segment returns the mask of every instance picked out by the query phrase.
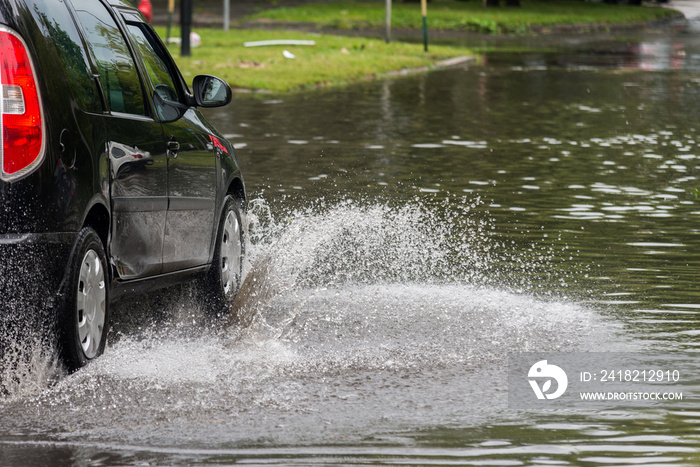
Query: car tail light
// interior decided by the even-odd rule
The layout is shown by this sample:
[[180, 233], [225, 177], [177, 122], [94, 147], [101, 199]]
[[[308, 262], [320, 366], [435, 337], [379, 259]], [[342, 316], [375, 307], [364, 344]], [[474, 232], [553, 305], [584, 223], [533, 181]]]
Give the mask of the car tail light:
[[0, 137], [0, 179], [7, 181], [16, 180], [33, 171], [42, 161], [44, 157], [45, 136], [41, 102], [35, 78], [36, 74], [25, 43], [16, 33], [4, 27], [0, 27], [0, 116], [2, 123], [2, 130]]

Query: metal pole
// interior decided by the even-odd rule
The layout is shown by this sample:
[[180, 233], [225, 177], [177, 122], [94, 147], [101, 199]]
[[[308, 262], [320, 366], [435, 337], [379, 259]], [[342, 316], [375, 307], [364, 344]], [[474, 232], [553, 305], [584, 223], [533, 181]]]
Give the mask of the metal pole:
[[424, 48], [424, 52], [428, 52], [428, 43], [427, 20], [427, 0], [421, 0], [421, 5], [423, 25]]
[[224, 17], [223, 20], [223, 30], [228, 33], [230, 26], [230, 0], [223, 0]]
[[170, 37], [173, 18], [173, 15], [175, 7], [175, 0], [169, 0], [168, 7], [168, 19], [166, 37], [166, 45], [168, 42]]
[[192, 0], [182, 0], [181, 5], [181, 56], [186, 57], [191, 56], [190, 39], [192, 16]]
[[391, 16], [392, 0], [386, 0], [386, 19], [385, 23], [386, 27], [386, 43], [390, 43], [391, 39]]

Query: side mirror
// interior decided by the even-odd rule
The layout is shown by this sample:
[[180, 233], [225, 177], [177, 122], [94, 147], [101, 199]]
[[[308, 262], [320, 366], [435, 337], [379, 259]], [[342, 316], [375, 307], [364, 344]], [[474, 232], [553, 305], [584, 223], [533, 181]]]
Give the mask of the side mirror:
[[178, 102], [176, 93], [170, 87], [163, 85], [157, 85], [153, 96], [153, 100], [156, 113], [159, 119], [164, 122], [172, 122], [177, 120], [183, 116], [188, 107]]
[[193, 81], [193, 90], [195, 101], [197, 106], [206, 107], [217, 107], [226, 105], [230, 103], [232, 98], [232, 92], [230, 87], [226, 82], [219, 78], [208, 75], [196, 75]]

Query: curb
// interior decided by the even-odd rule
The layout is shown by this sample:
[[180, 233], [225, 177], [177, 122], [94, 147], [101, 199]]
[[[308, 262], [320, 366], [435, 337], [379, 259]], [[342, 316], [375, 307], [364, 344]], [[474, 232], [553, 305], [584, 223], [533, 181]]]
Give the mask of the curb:
[[[432, 70], [449, 68], [461, 66], [478, 61], [476, 56], [460, 56], [436, 62], [432, 65], [414, 68], [407, 68], [374, 75], [367, 76], [361, 81], [368, 81], [374, 79], [380, 79], [401, 77], [415, 74], [426, 73]], [[286, 94], [289, 92], [278, 92], [269, 90], [262, 88], [253, 88], [231, 87], [235, 93], [250, 94]]]
[[386, 72], [378, 76], [382, 77], [396, 77], [428, 72], [432, 69], [438, 69], [455, 67], [476, 61], [476, 56], [460, 56], [436, 62], [432, 66], [428, 66], [413, 68], [409, 68]]

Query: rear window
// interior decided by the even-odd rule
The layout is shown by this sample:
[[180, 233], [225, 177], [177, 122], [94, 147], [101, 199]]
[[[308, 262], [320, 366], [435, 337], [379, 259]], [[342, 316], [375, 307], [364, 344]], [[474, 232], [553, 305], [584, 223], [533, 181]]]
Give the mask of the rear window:
[[75, 99], [80, 107], [85, 111], [99, 113], [103, 111], [96, 84], [91, 74], [86, 54], [81, 44], [81, 40], [76, 26], [68, 10], [63, 2], [38, 1], [34, 6], [38, 13], [41, 23], [52, 39], [58, 52], [62, 68], [67, 76], [68, 82], [73, 90]]
[[146, 115], [146, 111], [143, 90], [134, 61], [126, 42], [115, 21], [106, 9], [99, 1], [91, 0], [72, 0], [80, 22], [85, 32], [87, 42], [92, 51], [96, 61], [102, 84], [111, 111], [115, 112], [139, 115]]

